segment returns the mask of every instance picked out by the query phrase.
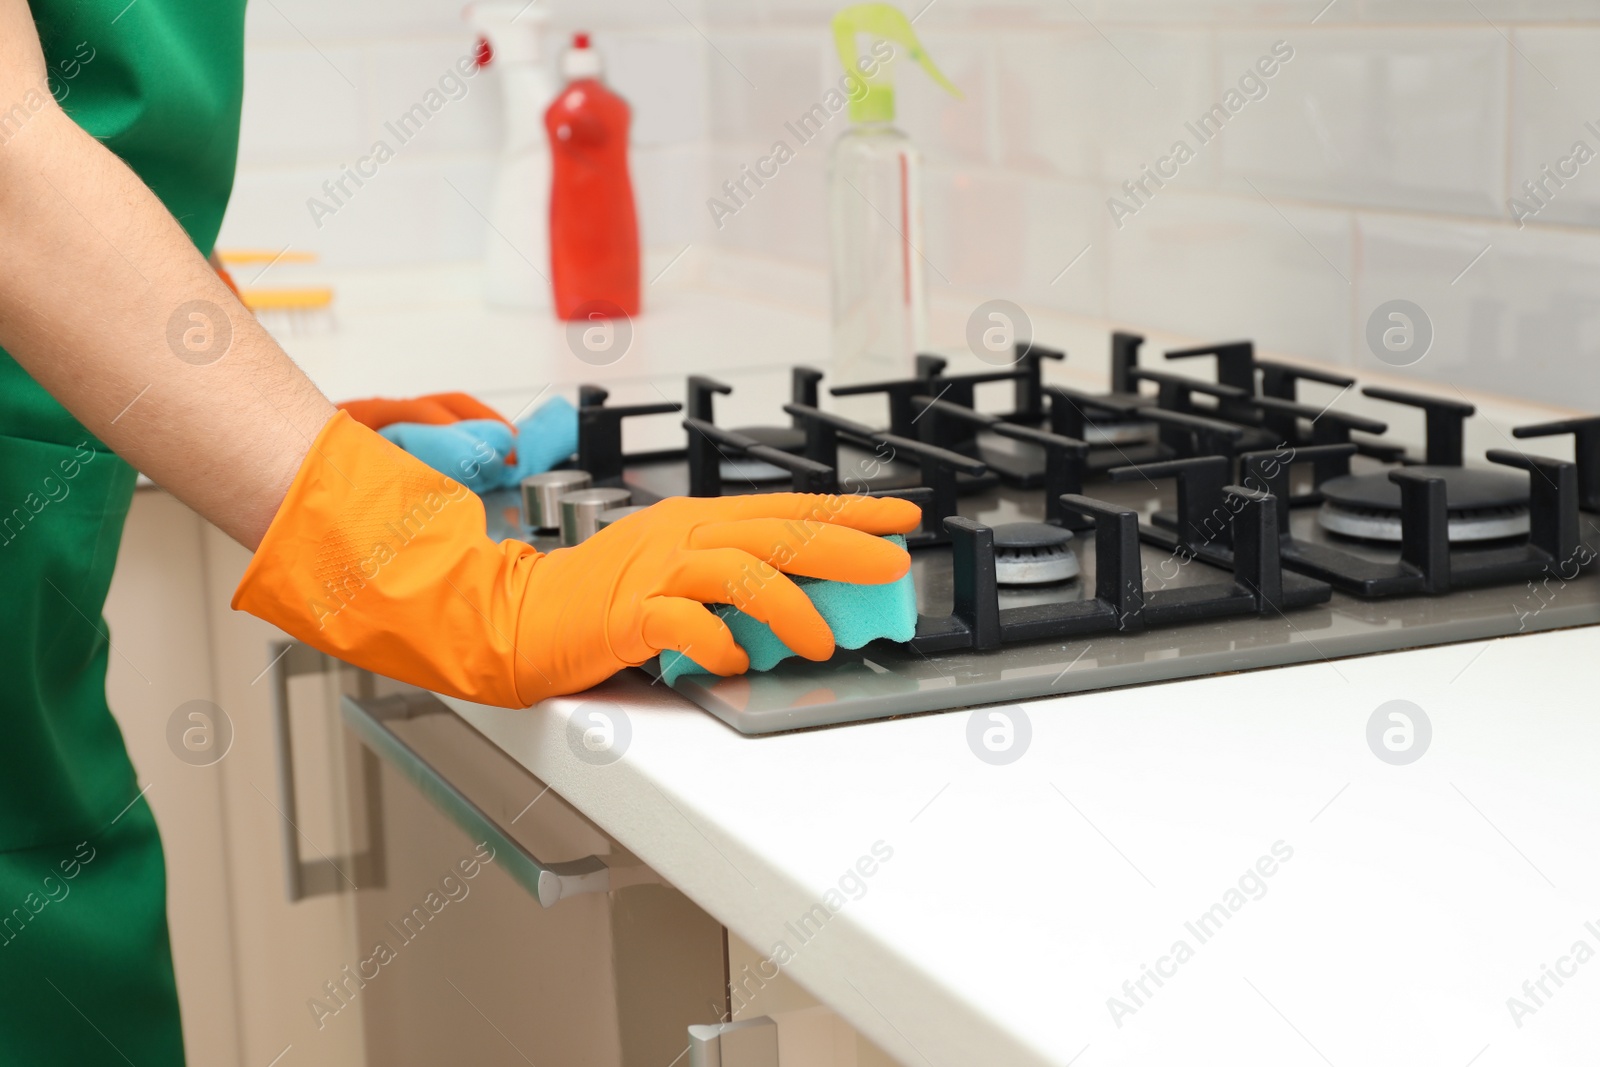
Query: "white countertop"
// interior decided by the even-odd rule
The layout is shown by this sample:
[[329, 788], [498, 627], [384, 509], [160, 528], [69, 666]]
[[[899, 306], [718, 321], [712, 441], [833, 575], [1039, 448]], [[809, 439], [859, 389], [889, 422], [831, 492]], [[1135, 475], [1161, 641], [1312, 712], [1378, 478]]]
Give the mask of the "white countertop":
[[[967, 746], [968, 711], [763, 738], [742, 737], [668, 692], [629, 675], [581, 697], [514, 712], [450, 701], [465, 718], [746, 941], [766, 952], [781, 938], [795, 954], [782, 969], [907, 1064], [1436, 1064], [1573, 1063], [1590, 1054], [1600, 993], [1600, 958], [1581, 965], [1538, 1006], [1521, 989], [1583, 941], [1600, 954], [1600, 883], [1591, 828], [1600, 822], [1600, 722], [1594, 714], [1597, 630], [1583, 629], [1039, 701], [1026, 706], [1034, 735], [1023, 758], [1005, 767], [982, 763]], [[711, 372], [734, 382], [740, 421], [775, 415], [787, 397], [760, 368], [821, 359], [826, 323], [802, 302], [759, 301], [689, 286], [652, 292], [628, 357], [608, 369], [580, 365], [543, 320], [482, 312], [460, 272], [349, 282], [336, 333], [285, 340], [306, 371], [335, 398], [466, 388], [512, 413], [543, 390], [598, 379], [622, 402], [681, 397], [684, 375]], [[1420, 705], [1433, 722], [1432, 747], [1413, 765], [1391, 766], [1367, 748], [1366, 726], [1377, 706], [1398, 698]], [[625, 713], [633, 736], [620, 761], [602, 767], [579, 761], [566, 739], [566, 719], [581, 700], [604, 700]], [[1050, 380], [1103, 386], [1106, 325], [1037, 316], [1035, 338], [1076, 353]], [[789, 930], [878, 841], [894, 851], [804, 946]], [[1293, 852], [1204, 944], [1187, 928], [1279, 842]], [[1487, 404], [1468, 451], [1497, 446], [1507, 423], [1550, 414], [1524, 405]], [[1182, 939], [1194, 955], [1137, 1002], [1121, 989]], [[1514, 1024], [1506, 1001], [1515, 995], [1537, 1009]], [[1114, 1021], [1107, 999], [1114, 995], [1136, 1010]]]
[[[1600, 875], [1591, 830], [1600, 820], [1600, 716], [1594, 715], [1596, 630], [1584, 629], [1030, 702], [1031, 744], [1020, 761], [996, 768], [977, 759], [965, 742], [970, 711], [747, 739], [661, 690], [630, 679], [585, 695], [625, 709], [632, 737], [620, 761], [599, 767], [577, 760], [565, 734], [574, 699], [516, 712], [450, 701], [465, 718], [746, 941], [767, 952], [778, 939], [799, 950], [783, 969], [906, 1064], [1465, 1065], [1486, 1048], [1478, 1064], [1586, 1062], [1600, 1005], [1600, 959], [1585, 965], [1517, 1028], [1505, 1002], [1582, 940], [1600, 953]], [[1366, 726], [1375, 709], [1394, 698], [1418, 704], [1433, 723], [1432, 744], [1417, 763], [1392, 767], [1367, 748]], [[788, 929], [878, 840], [894, 854], [803, 948]], [[1293, 852], [1204, 944], [1187, 929], [1280, 841]], [[1117, 1027], [1108, 1005], [1181, 940], [1195, 953]]]

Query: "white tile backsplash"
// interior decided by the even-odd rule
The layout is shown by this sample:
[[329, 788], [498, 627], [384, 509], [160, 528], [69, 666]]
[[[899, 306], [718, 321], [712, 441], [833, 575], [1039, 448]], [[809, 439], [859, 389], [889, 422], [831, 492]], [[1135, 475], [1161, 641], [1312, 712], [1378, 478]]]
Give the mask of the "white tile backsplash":
[[[493, 64], [470, 77], [460, 77], [460, 62], [472, 69], [474, 36], [465, 32], [419, 40], [375, 43], [367, 48], [365, 68], [367, 107], [365, 150], [378, 138], [410, 157], [481, 151], [498, 146], [501, 137], [502, 105], [499, 71]], [[392, 126], [408, 138], [402, 148]], [[425, 123], [420, 120], [419, 104], [429, 113]]]
[[[910, 135], [929, 162], [982, 164], [990, 160], [994, 90], [990, 67], [991, 43], [985, 39], [930, 30], [922, 39], [930, 58], [963, 95], [957, 99], [939, 86], [902, 52], [890, 65], [895, 87], [896, 123]], [[843, 72], [836, 52], [830, 49], [831, 71], [842, 76]]]
[[401, 38], [411, 35], [447, 32], [462, 26], [461, 0], [342, 0], [336, 4], [319, 0], [253, 0], [246, 6], [246, 40], [253, 44], [278, 43], [308, 44], [326, 49], [330, 44]]
[[704, 40], [686, 28], [649, 33], [609, 35], [604, 41], [604, 55], [610, 85], [629, 102], [632, 112], [631, 142], [637, 146], [668, 146], [703, 141], [708, 135], [706, 58], [709, 51]]
[[711, 213], [704, 205], [704, 200], [721, 195], [717, 186], [738, 176], [741, 167], [752, 162], [750, 154], [734, 149], [714, 149], [710, 155], [710, 179], [700, 201], [715, 244], [736, 250], [803, 262], [819, 268], [826, 265], [828, 249], [826, 191], [826, 146], [814, 143], [803, 147], [769, 179], [736, 209], [734, 214], [721, 216], [720, 225], [711, 224]]
[[1484, 25], [1488, 20], [1501, 25], [1511, 22], [1594, 21], [1596, 10], [1592, 0], [1340, 0], [1341, 4], [1359, 4], [1360, 19], [1367, 22], [1442, 23], [1459, 23], [1463, 25]]
[[[1596, 49], [1600, 49], [1600, 27], [1519, 29], [1514, 37], [1518, 53], [1513, 63], [1512, 138], [1504, 215], [1528, 225], [1562, 223], [1600, 226], [1600, 99], [1600, 67], [1595, 62]], [[1535, 187], [1531, 194], [1524, 186], [1531, 181]]]
[[649, 0], [540, 0], [550, 6], [555, 24], [578, 30], [630, 31], [645, 28], [655, 29], [703, 27], [707, 25], [703, 0], [673, 0], [670, 4]]
[[1107, 317], [1106, 268], [1109, 230], [1101, 210], [1100, 190], [1085, 183], [1025, 178], [1020, 203], [1027, 220], [1026, 235], [1020, 254], [1014, 258], [1018, 275], [1015, 282], [1018, 302], [1026, 307], [1033, 304], [1099, 318]]
[[[1600, 297], [1600, 234], [1526, 229], [1520, 232], [1505, 227], [1391, 217], [1361, 217], [1357, 327], [1364, 333], [1368, 316], [1387, 300], [1407, 299], [1421, 308], [1431, 324], [1434, 339], [1428, 353], [1402, 372], [1424, 381], [1525, 397], [1565, 407], [1600, 409]], [[1384, 369], [1359, 336], [1357, 367]]]
[[[1427, 310], [1438, 332], [1430, 355], [1401, 373], [1426, 381], [1600, 408], [1600, 376], [1586, 372], [1600, 351], [1600, 227], [1600, 0], [948, 0], [906, 0], [929, 53], [965, 92], [953, 100], [904, 60], [896, 71], [900, 119], [925, 155], [925, 224], [938, 322], [959, 333], [962, 302], [991, 298], [1195, 337], [1253, 337], [1266, 350], [1360, 368], [1380, 368], [1365, 344], [1365, 317], [1385, 299], [1413, 299]], [[224, 243], [317, 249], [329, 264], [424, 263], [481, 256], [488, 191], [500, 139], [501, 105], [491, 71], [450, 104], [337, 214], [314, 226], [306, 203], [473, 43], [457, 0], [257, 0], [248, 8], [247, 87], [240, 173]], [[632, 164], [644, 241], [662, 263], [688, 246], [698, 261], [717, 248], [762, 256], [775, 274], [827, 266], [827, 152], [848, 118], [834, 114], [821, 135], [802, 145], [787, 126], [819, 101], [840, 74], [827, 24], [839, 0], [553, 0], [553, 28], [594, 30], [612, 82], [634, 107]], [[1295, 56], [1203, 146], [1191, 128], [1278, 39], [1290, 42]], [[705, 203], [781, 139], [797, 154], [719, 229]], [[1121, 187], [1182, 141], [1195, 157], [1132, 200]], [[1506, 204], [1525, 180], [1541, 181], [1544, 201], [1520, 231]], [[1557, 188], [1541, 168], [1559, 167], [1580, 140], [1597, 156]], [[1125, 204], [1120, 227], [1108, 206], [1111, 196]]]
[[493, 163], [491, 155], [442, 159], [408, 157], [399, 153], [359, 189], [347, 184], [353, 193], [330, 214], [314, 214], [307, 202], [316, 197], [328, 203], [321, 184], [338, 176], [334, 166], [240, 171], [218, 244], [222, 247], [281, 249], [285, 246], [318, 253], [328, 267], [362, 267], [480, 259], [488, 236], [488, 226], [480, 212], [488, 212]]
[[1161, 193], [1106, 239], [1109, 252], [1109, 310], [1113, 320], [1221, 340], [1250, 337], [1261, 347], [1341, 364], [1349, 360], [1354, 269], [1353, 223], [1347, 212], [1172, 190]]
[[[1234, 183], [1252, 182], [1264, 192], [1303, 199], [1414, 210], [1493, 215], [1501, 209], [1506, 143], [1508, 45], [1493, 28], [1476, 29], [1393, 30], [1355, 29], [1304, 33], [1283, 31], [1294, 54], [1270, 84], [1268, 97], [1248, 104], [1217, 140], [1224, 175]], [[1222, 34], [1219, 62], [1225, 85], [1266, 52], [1268, 33]]]
[[1094, 0], [1095, 21], [1159, 23], [1181, 22], [1206, 24], [1241, 25], [1265, 23], [1300, 26], [1309, 25], [1314, 18], [1319, 25], [1337, 24], [1359, 18], [1356, 0], [1264, 0]]
[[[927, 278], [930, 291], [949, 290], [971, 295], [973, 302], [1006, 298], [1026, 307], [1036, 305], [1096, 316], [1104, 315], [1104, 278], [1096, 248], [1105, 248], [1098, 193], [1090, 186], [993, 170], [969, 168], [930, 168], [925, 216]], [[965, 344], [961, 339], [935, 339], [935, 343]]]
[[303, 43], [251, 48], [247, 57], [239, 163], [242, 168], [304, 164], [327, 160], [349, 160], [353, 153], [370, 145], [364, 54], [359, 48], [332, 48], [321, 52]]
[[[1099, 90], [1087, 107], [1100, 121], [1099, 140], [1103, 147], [1101, 177], [1115, 184], [1137, 178], [1145, 165], [1153, 165], [1180, 140], [1188, 139], [1193, 147], [1201, 147], [1185, 128], [1218, 103], [1221, 94], [1211, 75], [1215, 65], [1212, 34], [1203, 28], [1183, 28], [1159, 33], [1137, 28], [1107, 33], [1107, 40], [1090, 41], [1093, 58], [1101, 73]], [[1217, 163], [1216, 152], [1207, 149], [1181, 168], [1180, 184], [1189, 189], [1213, 184]]]
[[1096, 50], [1105, 46], [1092, 31], [1045, 30], [1026, 33], [1008, 33], [998, 36], [996, 46], [1000, 59], [996, 64], [997, 122], [999, 138], [999, 162], [1010, 170], [1039, 172], [1081, 179], [1100, 177], [1103, 124], [1098, 106], [1104, 81]]
[[720, 33], [712, 39], [707, 57], [711, 137], [718, 142], [768, 149], [775, 140], [794, 141], [784, 128], [822, 100], [826, 39], [823, 35], [779, 31]]
[[675, 253], [686, 244], [707, 242], [712, 232], [711, 216], [704, 204], [710, 188], [709, 160], [705, 151], [698, 144], [640, 146], [630, 156], [630, 169], [640, 223], [641, 241], [644, 247]]

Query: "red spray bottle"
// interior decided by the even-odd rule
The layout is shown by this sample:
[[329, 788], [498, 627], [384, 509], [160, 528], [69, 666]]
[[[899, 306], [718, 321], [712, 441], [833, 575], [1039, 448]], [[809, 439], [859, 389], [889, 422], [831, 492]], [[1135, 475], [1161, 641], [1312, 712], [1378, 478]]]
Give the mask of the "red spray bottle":
[[601, 63], [586, 34], [578, 33], [561, 66], [566, 84], [544, 115], [551, 147], [553, 176], [550, 204], [551, 277], [555, 310], [562, 320], [633, 316], [639, 312], [640, 276], [638, 231], [627, 157], [630, 113], [627, 103], [600, 80]]

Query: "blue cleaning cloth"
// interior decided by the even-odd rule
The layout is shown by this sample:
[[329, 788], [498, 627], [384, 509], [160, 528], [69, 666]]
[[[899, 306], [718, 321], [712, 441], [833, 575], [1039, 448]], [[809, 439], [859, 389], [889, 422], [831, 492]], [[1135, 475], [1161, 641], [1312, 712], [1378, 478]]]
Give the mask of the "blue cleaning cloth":
[[[464, 420], [450, 424], [394, 423], [379, 431], [381, 435], [439, 472], [457, 480], [479, 495], [498, 489], [517, 486], [522, 478], [548, 470], [577, 452], [578, 414], [571, 403], [560, 396], [551, 398], [513, 428], [495, 420]], [[517, 463], [508, 466], [505, 458], [515, 450]]]
[[554, 396], [517, 424], [518, 438], [516, 443], [517, 465], [509, 480], [510, 485], [519, 484], [522, 478], [547, 471], [575, 454], [578, 448], [578, 414], [572, 404], [563, 397]]
[[[880, 637], [903, 642], [915, 636], [917, 617], [914, 583], [909, 573], [890, 584], [855, 584], [799, 577], [792, 579], [810, 599], [833, 632], [838, 648], [857, 649]], [[764, 623], [730, 605], [715, 605], [712, 610], [726, 622], [736, 641], [749, 655], [751, 671], [767, 671], [796, 654]], [[686, 674], [711, 674], [686, 654], [666, 649], [659, 656], [660, 674], [669, 686]], [[889, 535], [886, 539], [904, 548], [905, 540], [900, 535]]]
[[435, 470], [459, 482], [480, 494], [502, 487], [511, 468], [506, 465], [506, 456], [521, 445], [511, 427], [495, 420], [465, 420], [455, 423], [439, 425], [412, 423], [394, 423], [379, 431], [381, 435]]

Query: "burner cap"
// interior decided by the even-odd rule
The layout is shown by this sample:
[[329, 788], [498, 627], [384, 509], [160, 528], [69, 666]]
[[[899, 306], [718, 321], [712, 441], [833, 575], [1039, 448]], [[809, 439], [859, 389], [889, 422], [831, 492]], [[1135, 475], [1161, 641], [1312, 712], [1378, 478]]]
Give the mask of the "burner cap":
[[[1411, 470], [1445, 478], [1449, 537], [1452, 542], [1474, 542], [1526, 535], [1530, 528], [1528, 509], [1528, 475], [1521, 471], [1483, 470], [1457, 467], [1417, 466]], [[1320, 487], [1325, 500], [1317, 517], [1322, 528], [1347, 536], [1371, 540], [1397, 542], [1402, 539], [1399, 515], [1401, 488], [1389, 480], [1385, 472], [1331, 478]]]
[[1080, 571], [1079, 561], [1069, 544], [1073, 538], [1072, 532], [1049, 524], [1037, 522], [1014, 522], [993, 527], [997, 581], [1003, 585], [1033, 585], [1064, 581], [1077, 577]]

